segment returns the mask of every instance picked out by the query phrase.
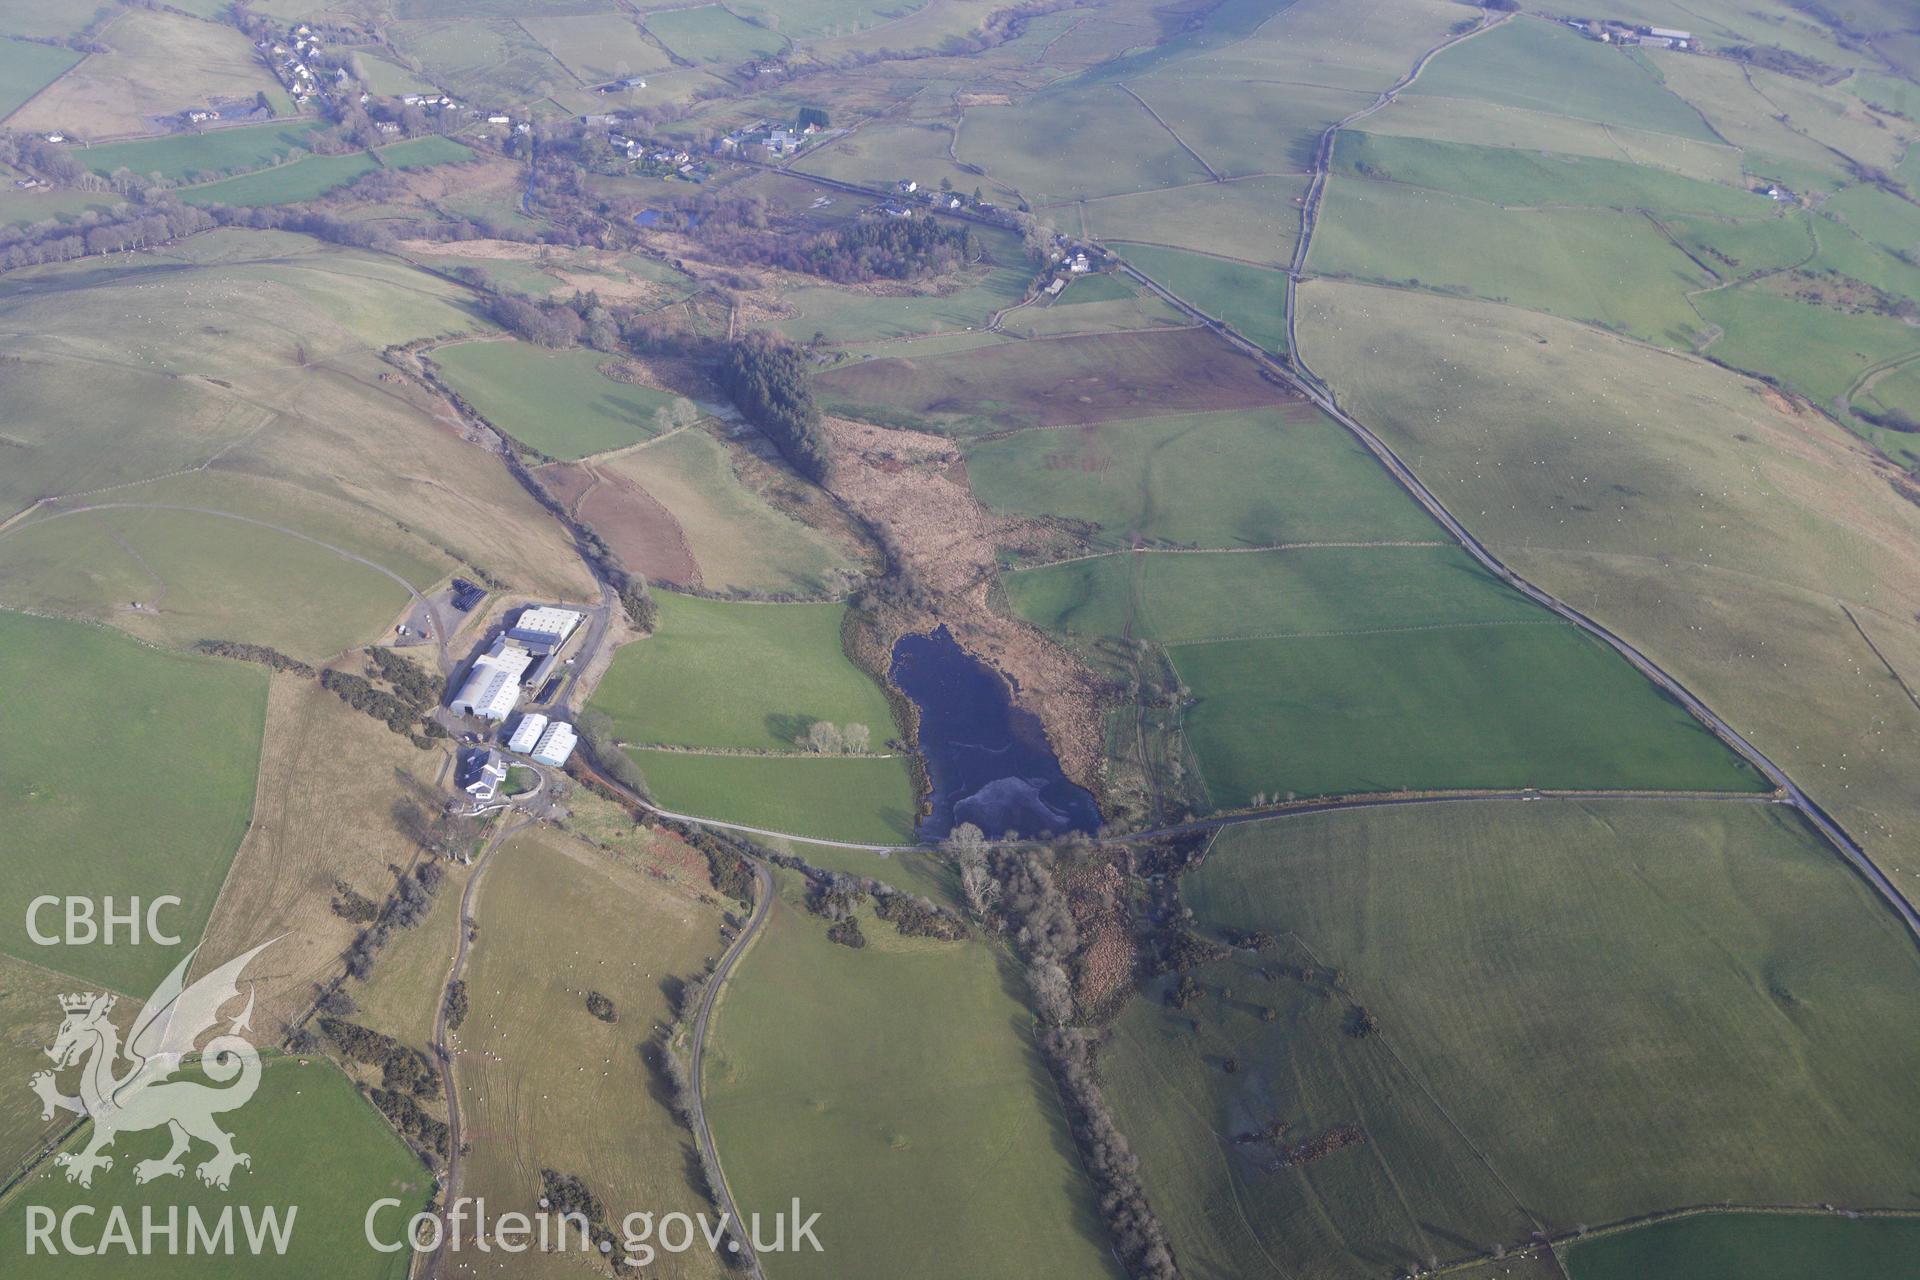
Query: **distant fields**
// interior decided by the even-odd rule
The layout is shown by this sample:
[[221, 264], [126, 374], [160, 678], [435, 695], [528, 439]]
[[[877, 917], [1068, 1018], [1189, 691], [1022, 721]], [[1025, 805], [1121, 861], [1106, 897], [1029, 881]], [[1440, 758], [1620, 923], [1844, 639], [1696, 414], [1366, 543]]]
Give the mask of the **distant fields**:
[[1334, 170], [1342, 175], [1444, 191], [1504, 206], [1579, 205], [1591, 207], [1752, 218], [1783, 215], [1770, 198], [1742, 187], [1702, 181], [1641, 164], [1576, 155], [1564, 155], [1506, 147], [1480, 146], [1343, 131], [1336, 139]]
[[1336, 179], [1330, 182], [1308, 264], [1315, 271], [1506, 301], [1673, 344], [1684, 342], [1701, 324], [1685, 293], [1716, 282], [1678, 250], [1643, 216], [1604, 209], [1505, 210], [1462, 197], [1384, 183]]
[[615, 359], [585, 347], [554, 351], [517, 341], [455, 344], [435, 350], [434, 357], [448, 383], [491, 423], [528, 447], [555, 458], [574, 459], [635, 443], [666, 430], [665, 414], [679, 398], [667, 392], [606, 377], [599, 369]]
[[638, 23], [624, 11], [583, 14], [557, 14], [550, 16], [526, 16], [519, 19], [520, 25], [575, 75], [588, 83], [609, 81], [640, 73], [649, 73], [670, 68], [673, 64], [661, 48], [645, 39]]
[[[583, 842], [541, 829], [511, 838], [496, 854], [476, 899], [478, 935], [467, 973], [470, 1012], [452, 1039], [460, 1050], [455, 1069], [465, 1122], [474, 1136], [466, 1184], [492, 1204], [532, 1205], [539, 1195], [543, 1167], [578, 1175], [601, 1200], [613, 1225], [636, 1210], [661, 1215], [705, 1207], [687, 1181], [692, 1135], [673, 1117], [639, 1045], [672, 1016], [668, 995], [674, 980], [694, 978], [721, 948], [719, 910], [692, 889], [663, 883]], [[663, 1252], [646, 1273], [677, 1278], [720, 1275], [725, 1269], [702, 1245], [678, 1257]], [[529, 1256], [512, 1268], [519, 1277], [578, 1276], [584, 1264], [578, 1256]], [[584, 994], [591, 989], [612, 1000], [616, 1022], [602, 1022], [587, 1011]], [[445, 955], [433, 972], [444, 974]]]
[[987, 945], [904, 939], [864, 908], [859, 914], [869, 945], [859, 952], [827, 941], [824, 921], [803, 913], [794, 881], [780, 872], [783, 888], [764, 933], [747, 953], [722, 998], [710, 1036], [705, 1078], [708, 1111], [723, 1164], [743, 1212], [770, 1215], [797, 1195], [807, 1212], [819, 1211], [822, 1252], [779, 1255], [783, 1274], [850, 1280], [1000, 1276], [1105, 1277], [1115, 1274], [1054, 1090], [1031, 1042], [1031, 1018], [1007, 958]]
[[0, 38], [0, 119], [10, 115], [48, 84], [79, 62], [82, 56], [73, 50], [12, 39]]
[[980, 500], [997, 511], [1034, 516], [1050, 515], [1098, 526], [1089, 536], [1094, 545], [1122, 549], [1137, 539], [1203, 547], [1264, 546], [1287, 542], [1435, 538], [1438, 530], [1349, 432], [1316, 413], [1292, 407], [1116, 422], [1068, 430], [1029, 430], [978, 444], [967, 452], [968, 479]]
[[827, 286], [803, 287], [786, 292], [784, 300], [797, 314], [780, 319], [775, 329], [794, 341], [807, 341], [818, 331], [835, 343], [859, 343], [920, 334], [941, 333], [985, 328], [994, 313], [1021, 300], [1032, 273], [1018, 261], [1017, 253], [1006, 256], [1011, 265], [985, 265], [967, 269], [958, 288], [934, 293], [899, 295], [868, 295]]
[[[14, 731], [0, 745], [0, 791], [9, 796], [9, 844], [16, 858], [0, 920], [0, 946], [14, 956], [143, 998], [196, 942], [250, 818], [266, 700], [265, 669], [219, 659], [159, 653], [103, 628], [0, 611], [0, 681]], [[51, 947], [34, 944], [25, 927], [28, 900], [47, 894], [152, 898], [170, 893], [183, 901], [164, 921], [181, 946]], [[61, 931], [49, 913], [40, 921], [43, 932]]]
[[1577, 1243], [1567, 1250], [1568, 1273], [1573, 1280], [1810, 1280], [1843, 1275], [1850, 1280], [1897, 1280], [1910, 1274], [1915, 1257], [1920, 1255], [1920, 1218], [1870, 1217], [1852, 1220], [1824, 1214], [1725, 1213], [1695, 1215]]
[[1290, 264], [1299, 233], [1299, 201], [1306, 187], [1304, 178], [1283, 176], [1254, 178], [1113, 197], [1081, 205], [1081, 212], [1092, 234], [1106, 240], [1156, 244], [1215, 253], [1276, 267]]
[[63, 130], [85, 137], [150, 132], [159, 119], [205, 103], [215, 96], [251, 99], [263, 91], [279, 113], [292, 114], [292, 104], [244, 36], [237, 28], [163, 10], [134, 9], [120, 14], [97, 35], [108, 51], [92, 54], [8, 121], [10, 127], [28, 131]]
[[891, 711], [878, 685], [846, 657], [840, 644], [845, 605], [729, 603], [659, 592], [660, 620], [654, 636], [623, 647], [595, 694], [594, 705], [611, 715], [618, 735], [631, 743], [783, 751], [797, 750], [796, 741], [814, 721], [861, 722], [870, 728], [875, 751], [893, 734]]
[[1716, 140], [1697, 111], [1667, 88], [1644, 56], [1591, 41], [1556, 23], [1517, 18], [1444, 52], [1433, 61], [1408, 93], [1470, 98], [1675, 135], [1700, 141]]
[[1041, 92], [1016, 105], [976, 107], [967, 112], [955, 146], [961, 161], [980, 165], [994, 179], [1018, 189], [1029, 201], [1038, 203], [1150, 190], [1205, 180], [1209, 175], [1140, 105], [1116, 85], [1094, 85]]
[[[1765, 805], [1617, 801], [1469, 802], [1280, 819], [1227, 830], [1182, 888], [1202, 930], [1263, 929], [1280, 939], [1268, 957], [1245, 952], [1194, 972], [1201, 995], [1181, 1011], [1163, 1005], [1163, 978], [1123, 1013], [1101, 1059], [1107, 1096], [1140, 1156], [1147, 1189], [1189, 1273], [1348, 1276], [1513, 1248], [1539, 1224], [1557, 1233], [1681, 1204], [1721, 1201], [1873, 1204], [1901, 1198], [1920, 1140], [1920, 1123], [1897, 1102], [1916, 1065], [1913, 1039], [1898, 1032], [1920, 1004], [1920, 961], [1893, 915], [1794, 816]], [[1282, 1120], [1288, 1146], [1355, 1124], [1364, 1141], [1287, 1170], [1262, 1169], [1276, 1148], [1231, 1137]], [[1378, 1018], [1378, 1034], [1358, 1040], [1341, 1029], [1356, 1004]], [[1631, 1263], [1601, 1279], [1653, 1274]], [[1605, 1252], [1629, 1234], [1574, 1248]]]
[[777, 32], [745, 22], [718, 3], [647, 14], [645, 28], [676, 54], [693, 63], [737, 63], [751, 58], [777, 55], [786, 47], [787, 41]]
[[1269, 351], [1284, 353], [1287, 348], [1285, 308], [1286, 275], [1200, 254], [1122, 242], [1114, 247], [1122, 256], [1168, 290], [1204, 312], [1225, 322]]
[[[238, 1205], [278, 1209], [283, 1223], [297, 1212], [284, 1257], [265, 1247], [275, 1275], [300, 1280], [396, 1280], [406, 1275], [409, 1253], [377, 1253], [367, 1243], [363, 1221], [374, 1201], [391, 1196], [402, 1204], [384, 1211], [377, 1223], [383, 1241], [401, 1240], [406, 1219], [426, 1205], [433, 1178], [339, 1069], [324, 1058], [275, 1057], [264, 1062], [258, 1093], [249, 1105], [221, 1117], [220, 1124], [233, 1133], [235, 1149], [252, 1156], [252, 1167], [235, 1170], [230, 1192], [204, 1187], [192, 1169], [210, 1150], [196, 1143], [183, 1178], [165, 1178], [136, 1189], [133, 1164], [166, 1152], [165, 1130], [124, 1134], [114, 1146], [114, 1168], [97, 1174], [90, 1192], [67, 1183], [61, 1170], [48, 1161], [0, 1207], [0, 1249], [15, 1258], [26, 1255], [26, 1205], [45, 1205], [57, 1215], [80, 1203], [95, 1205], [95, 1215], [76, 1218], [76, 1243], [96, 1244], [107, 1227], [108, 1207], [125, 1207], [138, 1245], [142, 1207], [152, 1206], [156, 1223], [165, 1225], [168, 1206], [195, 1206], [211, 1227], [224, 1209], [235, 1208], [235, 1247], [229, 1256], [209, 1258], [187, 1252], [187, 1219], [181, 1218], [178, 1250], [168, 1253], [164, 1235], [136, 1264], [140, 1277], [233, 1280], [260, 1274], [262, 1261], [248, 1254]], [[36, 1275], [92, 1277], [118, 1270], [119, 1249], [109, 1245], [105, 1258], [77, 1256], [61, 1249], [30, 1264]], [[178, 1078], [199, 1080], [197, 1068], [187, 1067]]]
[[166, 180], [183, 181], [261, 167], [307, 152], [309, 136], [325, 127], [324, 121], [299, 119], [268, 124], [223, 128], [146, 140], [102, 144], [77, 152], [77, 157], [93, 172], [107, 177], [123, 167], [141, 178], [156, 173]]
[[1919, 889], [1900, 834], [1920, 822], [1913, 704], [1841, 610], [1847, 607], [1903, 673], [1920, 664], [1920, 636], [1909, 620], [1920, 608], [1909, 565], [1920, 561], [1920, 513], [1846, 432], [1752, 382], [1695, 360], [1670, 357], [1565, 321], [1478, 303], [1314, 281], [1301, 289], [1306, 357], [1356, 417], [1374, 426], [1446, 504], [1515, 569], [1628, 637], [1745, 734], [1892, 866], [1909, 892]]
[[1289, 395], [1263, 378], [1259, 366], [1202, 329], [1048, 339], [999, 345], [948, 355], [878, 359], [837, 367], [815, 377], [816, 394], [826, 409], [844, 416], [966, 437], [1029, 426], [1049, 426], [1162, 416], [1170, 412], [1248, 408], [1285, 401]]
[[181, 200], [191, 204], [221, 204], [237, 206], [274, 205], [314, 199], [381, 167], [369, 153], [357, 151], [334, 155], [309, 156], [287, 164], [181, 191]]

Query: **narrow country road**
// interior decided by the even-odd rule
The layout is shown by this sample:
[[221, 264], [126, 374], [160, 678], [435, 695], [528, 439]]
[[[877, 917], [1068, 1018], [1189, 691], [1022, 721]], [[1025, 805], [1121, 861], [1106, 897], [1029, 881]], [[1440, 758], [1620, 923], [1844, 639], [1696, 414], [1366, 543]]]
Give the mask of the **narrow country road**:
[[[533, 823], [533, 818], [502, 824], [486, 841], [473, 863], [473, 870], [462, 893], [457, 914], [458, 939], [442, 989], [430, 1045], [439, 1068], [448, 1114], [448, 1156], [442, 1179], [442, 1204], [452, 1205], [459, 1193], [463, 1141], [459, 1101], [449, 1038], [447, 994], [464, 976], [477, 923], [475, 913], [482, 881], [495, 852], [506, 839]], [[444, 1248], [429, 1255], [419, 1269], [421, 1275], [431, 1277], [443, 1275], [446, 1256]]]
[[749, 860], [754, 876], [754, 904], [748, 920], [709, 977], [691, 1033], [690, 1079], [692, 1083], [691, 1122], [699, 1148], [718, 1184], [714, 1189], [721, 1209], [736, 1227], [735, 1236], [747, 1250], [748, 1273], [757, 1278], [763, 1275], [757, 1258], [753, 1256], [748, 1244], [748, 1234], [720, 1161], [704, 1108], [703, 1087], [703, 1064], [708, 1026], [721, 989], [737, 960], [752, 942], [768, 917], [773, 895], [773, 877], [762, 862]]

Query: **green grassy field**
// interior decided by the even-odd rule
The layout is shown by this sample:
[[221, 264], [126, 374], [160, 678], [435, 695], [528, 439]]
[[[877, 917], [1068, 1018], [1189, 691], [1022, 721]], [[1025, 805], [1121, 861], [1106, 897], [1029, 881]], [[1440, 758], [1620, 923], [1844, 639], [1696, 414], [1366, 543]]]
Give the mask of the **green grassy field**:
[[[0, 604], [103, 621], [156, 643], [183, 648], [204, 637], [265, 643], [307, 661], [322, 661], [345, 649], [377, 639], [408, 603], [407, 588], [373, 568], [299, 537], [257, 523], [187, 510], [107, 509], [22, 523], [0, 537]], [[399, 565], [416, 571], [417, 587], [429, 586], [438, 573], [416, 569], [421, 560]]]
[[840, 641], [846, 606], [835, 603], [764, 604], [719, 602], [660, 591], [660, 622], [653, 637], [623, 647], [596, 691], [592, 705], [612, 716], [617, 735], [630, 743], [782, 751], [797, 750], [796, 742], [814, 721], [866, 723], [876, 751], [894, 732], [890, 709], [878, 685], [846, 657]]
[[0, 119], [10, 115], [51, 82], [79, 62], [81, 55], [69, 49], [0, 37]]
[[1661, 74], [1644, 54], [1630, 53], [1591, 41], [1556, 23], [1517, 19], [1454, 47], [1434, 59], [1409, 93], [1476, 99], [1710, 142], [1717, 140], [1697, 111], [1665, 85]]
[[1349, 130], [1337, 136], [1333, 170], [1343, 175], [1437, 190], [1505, 206], [1573, 205], [1626, 210], [1649, 210], [1661, 215], [1685, 213], [1756, 218], [1776, 213], [1778, 207], [1764, 194], [1726, 184], [1705, 182], [1644, 165], [1591, 157], [1377, 135]]
[[[265, 669], [219, 659], [162, 654], [98, 627], [0, 611], [0, 682], [15, 730], [0, 749], [0, 792], [8, 796], [11, 873], [0, 923], [0, 946], [16, 957], [143, 998], [197, 940], [249, 820], [266, 703]], [[27, 934], [27, 904], [43, 895], [130, 898], [180, 897], [181, 905], [162, 915], [165, 926], [183, 939], [181, 945], [42, 946]], [[41, 915], [41, 932], [61, 933], [57, 910]]]
[[1114, 248], [1131, 264], [1183, 300], [1232, 326], [1267, 350], [1283, 353], [1287, 346], [1285, 315], [1286, 277], [1281, 273], [1194, 253], [1142, 245], [1119, 243]]
[[1387, 630], [1545, 620], [1540, 608], [1501, 584], [1453, 544], [1408, 546], [1314, 547], [1244, 553], [1120, 553], [1015, 573], [1005, 578], [1010, 601], [1022, 616], [1049, 630], [1084, 636], [1125, 634], [1170, 646], [1229, 639], [1359, 634]]
[[1081, 214], [1091, 234], [1109, 240], [1162, 245], [1211, 252], [1269, 266], [1290, 264], [1299, 232], [1299, 210], [1296, 201], [1304, 194], [1305, 179], [1288, 176], [1253, 178], [1114, 197], [1081, 205]]
[[1089, 540], [1096, 546], [1122, 549], [1137, 539], [1201, 547], [1251, 547], [1303, 541], [1426, 540], [1437, 536], [1437, 529], [1348, 431], [1320, 415], [1287, 408], [1116, 422], [1062, 431], [1030, 430], [978, 444], [967, 452], [968, 477], [977, 496], [993, 510], [1028, 516], [1056, 516], [1095, 525]]
[[1157, 189], [1207, 179], [1207, 172], [1136, 102], [1117, 86], [1100, 85], [1042, 92], [1016, 105], [976, 107], [967, 111], [954, 148], [963, 162], [978, 165], [993, 179], [1018, 190], [1029, 201], [1038, 203]]
[[627, 13], [607, 12], [575, 15], [530, 16], [519, 18], [520, 25], [546, 48], [553, 57], [586, 83], [604, 82], [672, 67], [672, 62], [660, 47], [645, 39], [639, 25]]
[[1532, 152], [1548, 152], [1563, 157], [1588, 157], [1658, 168], [1700, 180], [1743, 186], [1747, 180], [1740, 150], [1724, 143], [1693, 141], [1667, 133], [1633, 129], [1487, 101], [1404, 94], [1386, 108], [1363, 119], [1353, 127], [1374, 136], [1387, 135]]
[[548, 91], [571, 87], [574, 83], [566, 68], [510, 17], [480, 16], [468, 8], [448, 9], [445, 19], [438, 15], [393, 23], [386, 31], [388, 42], [404, 59], [417, 59], [423, 76], [464, 100], [501, 104], [523, 103]]
[[1843, 1274], [1851, 1280], [1896, 1280], [1909, 1274], [1920, 1247], [1920, 1219], [1879, 1217], [1850, 1220], [1828, 1215], [1739, 1213], [1697, 1215], [1577, 1243], [1567, 1250], [1567, 1270], [1572, 1280], [1811, 1280]]
[[1642, 215], [1587, 209], [1505, 210], [1471, 199], [1385, 183], [1349, 180], [1330, 181], [1308, 263], [1311, 270], [1508, 302], [1674, 344], [1686, 342], [1701, 324], [1685, 293], [1715, 283]]
[[1459, 788], [1544, 788], [1762, 790], [1765, 784], [1693, 719], [1648, 684], [1611, 651], [1568, 625], [1526, 623], [1461, 625], [1455, 629], [1192, 644], [1171, 649], [1170, 657], [1194, 700], [1185, 727], [1206, 789], [1219, 808], [1246, 806], [1254, 797]]
[[782, 875], [782, 898], [723, 996], [711, 1033], [705, 1076], [707, 1107], [721, 1158], [743, 1212], [771, 1214], [797, 1195], [806, 1211], [821, 1213], [817, 1231], [825, 1252], [778, 1255], [781, 1274], [853, 1280], [897, 1276], [1116, 1275], [1050, 1079], [1035, 1053], [1017, 973], [997, 947], [903, 939], [867, 910], [860, 914], [869, 946], [857, 951], [827, 941], [824, 922], [802, 911], [793, 880]]
[[735, 64], [752, 58], [778, 55], [786, 46], [787, 40], [775, 32], [737, 18], [722, 5], [712, 4], [648, 14], [645, 27], [671, 51], [690, 62]]
[[309, 156], [284, 165], [181, 190], [180, 197], [186, 203], [198, 205], [219, 204], [234, 206], [276, 205], [315, 199], [381, 167], [371, 154], [362, 151], [335, 155]]
[[[1850, 313], [1839, 309], [1766, 293], [1750, 285], [1703, 295], [1699, 300], [1701, 314], [1725, 330], [1725, 336], [1708, 350], [1715, 359], [1737, 369], [1768, 373], [1830, 410], [1848, 404], [1848, 392], [1872, 367], [1920, 353], [1920, 333], [1892, 315]], [[1840, 419], [1893, 457], [1910, 463], [1920, 461], [1920, 437], [1877, 428], [1845, 412]]]
[[426, 135], [388, 145], [377, 149], [374, 154], [385, 167], [395, 169], [410, 169], [427, 167], [440, 164], [459, 163], [473, 159], [475, 154], [469, 147], [448, 137], [437, 135]]
[[[1920, 1122], [1897, 1102], [1914, 1068], [1915, 1043], [1900, 1030], [1920, 1000], [1920, 959], [1892, 914], [1793, 816], [1770, 807], [1689, 802], [1538, 801], [1365, 810], [1276, 820], [1227, 830], [1182, 888], [1202, 930], [1265, 929], [1280, 940], [1269, 958], [1244, 953], [1194, 971], [1201, 995], [1180, 1011], [1163, 1005], [1164, 977], [1123, 1013], [1100, 1060], [1109, 1101], [1140, 1155], [1148, 1192], [1189, 1273], [1358, 1277], [1511, 1248], [1537, 1227], [1558, 1232], [1684, 1204], [1719, 1201], [1873, 1203], [1906, 1198]], [[1278, 1119], [1291, 1146], [1351, 1123], [1364, 1141], [1303, 1164], [1267, 1172], [1272, 1146], [1230, 1139]], [[1341, 1028], [1356, 1003], [1378, 1018], [1378, 1034], [1356, 1039]]]
[[279, 115], [294, 115], [293, 104], [245, 36], [235, 27], [190, 16], [178, 10], [136, 8], [122, 11], [97, 31], [94, 38], [104, 51], [94, 52], [9, 118], [8, 127], [28, 132], [61, 131], [81, 138], [148, 133], [160, 127], [159, 119], [218, 98], [252, 101], [262, 92]]
[[[1024, 265], [996, 266], [982, 265], [964, 271], [951, 291], [905, 295], [868, 295], [825, 286], [796, 288], [786, 292], [782, 299], [797, 312], [776, 322], [774, 330], [796, 341], [807, 341], [818, 331], [834, 343], [861, 343], [921, 334], [936, 334], [985, 328], [994, 313], [1022, 299], [1032, 274]], [[1005, 260], [1018, 264], [1017, 253]]]
[[687, 542], [705, 587], [720, 590], [734, 588], [775, 592], [823, 593], [854, 566], [842, 549], [826, 535], [792, 517], [746, 484], [736, 473], [726, 445], [704, 429], [683, 431], [603, 464], [605, 469], [632, 478], [672, 514]]
[[[58, 1215], [79, 1204], [95, 1205], [94, 1216], [76, 1218], [76, 1244], [100, 1243], [110, 1207], [124, 1207], [138, 1247], [142, 1207], [151, 1206], [162, 1225], [169, 1206], [194, 1207], [211, 1227], [224, 1209], [234, 1209], [235, 1251], [227, 1256], [188, 1254], [186, 1218], [181, 1219], [176, 1253], [167, 1252], [165, 1236], [157, 1236], [154, 1253], [143, 1255], [109, 1247], [88, 1258], [60, 1251], [27, 1264], [35, 1276], [238, 1278], [270, 1273], [300, 1280], [399, 1280], [407, 1274], [408, 1252], [380, 1253], [369, 1247], [362, 1222], [375, 1200], [391, 1197], [404, 1207], [386, 1209], [377, 1221], [384, 1241], [401, 1240], [407, 1218], [425, 1206], [433, 1179], [342, 1073], [325, 1059], [274, 1058], [264, 1062], [258, 1093], [249, 1105], [220, 1119], [253, 1166], [235, 1171], [231, 1192], [205, 1188], [192, 1171], [136, 1189], [131, 1167], [137, 1160], [165, 1153], [166, 1136], [152, 1131], [125, 1135], [116, 1144], [114, 1169], [97, 1175], [91, 1192], [72, 1186], [50, 1162], [14, 1191], [0, 1209], [0, 1249], [13, 1258], [26, 1255], [28, 1205], [45, 1206]], [[251, 1206], [256, 1216], [271, 1207], [293, 1222], [284, 1256], [267, 1244], [262, 1258], [249, 1254], [240, 1206]], [[203, 1160], [209, 1149], [197, 1143], [187, 1161]], [[191, 1067], [181, 1079], [198, 1076]]]
[[800, 836], [881, 844], [910, 842], [917, 818], [915, 793], [907, 763], [903, 756], [860, 758], [791, 755], [759, 756], [649, 750], [628, 751], [641, 770], [654, 801], [671, 811]]
[[[554, 1169], [580, 1177], [602, 1202], [615, 1229], [629, 1212], [695, 1212], [706, 1207], [687, 1181], [691, 1134], [675, 1120], [639, 1047], [659, 1024], [671, 1021], [670, 980], [692, 978], [721, 950], [720, 913], [712, 899], [692, 888], [665, 884], [599, 850], [548, 829], [510, 838], [487, 868], [477, 901], [478, 938], [467, 973], [470, 1012], [453, 1038], [461, 1051], [455, 1073], [465, 1119], [475, 1137], [465, 1185], [492, 1204], [530, 1207], [540, 1194], [540, 1169]], [[681, 1255], [663, 1254], [644, 1273], [666, 1277], [718, 1276], [725, 1270], [702, 1246]], [[575, 1255], [527, 1256], [513, 1265], [515, 1277], [579, 1276], [585, 1264]], [[591, 989], [613, 1001], [615, 1022], [603, 1022], [587, 1012], [584, 995]], [[487, 1265], [485, 1257], [469, 1250], [460, 1261], [470, 1267]]]
[[0, 22], [0, 32], [10, 35], [37, 37], [63, 37], [75, 34], [97, 19], [112, 12], [113, 6], [100, 0], [75, 2], [71, 0], [12, 0]]
[[629, 445], [654, 436], [666, 428], [666, 414], [679, 397], [650, 387], [613, 380], [599, 370], [613, 358], [587, 348], [553, 351], [518, 341], [456, 344], [438, 349], [433, 356], [447, 382], [493, 425], [527, 446], [555, 458], [574, 459]]
[[326, 126], [320, 120], [290, 120], [145, 140], [102, 144], [77, 153], [80, 160], [93, 172], [107, 177], [122, 167], [141, 177], [156, 174], [173, 181], [197, 180], [265, 166], [287, 157], [305, 155], [310, 135]]

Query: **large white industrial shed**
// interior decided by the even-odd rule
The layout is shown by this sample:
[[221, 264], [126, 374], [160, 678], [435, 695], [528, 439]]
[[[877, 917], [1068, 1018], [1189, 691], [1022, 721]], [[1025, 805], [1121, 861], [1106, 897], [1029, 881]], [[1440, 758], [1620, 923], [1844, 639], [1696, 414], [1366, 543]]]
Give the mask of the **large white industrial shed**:
[[539, 763], [557, 767], [565, 764], [577, 744], [577, 735], [568, 722], [553, 722], [542, 735], [531, 757]]
[[498, 641], [488, 653], [476, 660], [459, 694], [451, 701], [450, 706], [455, 713], [473, 715], [493, 721], [504, 721], [519, 699], [521, 677], [534, 656], [525, 650]]
[[556, 648], [567, 640], [584, 617], [582, 613], [548, 606], [525, 609], [508, 633], [511, 638], [539, 647]]
[[534, 750], [549, 722], [549, 717], [540, 713], [531, 713], [524, 716], [517, 725], [508, 742], [509, 750], [519, 754], [527, 754]]

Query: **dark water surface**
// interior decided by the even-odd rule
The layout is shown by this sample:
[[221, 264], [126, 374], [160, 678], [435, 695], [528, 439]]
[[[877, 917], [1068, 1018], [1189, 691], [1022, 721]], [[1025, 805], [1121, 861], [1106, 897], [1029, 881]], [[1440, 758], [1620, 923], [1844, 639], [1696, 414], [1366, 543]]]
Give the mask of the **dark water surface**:
[[897, 642], [892, 653], [892, 679], [920, 710], [920, 743], [932, 784], [932, 810], [916, 832], [921, 839], [943, 839], [955, 825], [970, 822], [995, 839], [1010, 831], [1022, 838], [1097, 830], [1101, 819], [1091, 793], [1067, 780], [1036, 716], [1013, 705], [1006, 683], [997, 673], [970, 655], [942, 627], [929, 635], [906, 635]]

